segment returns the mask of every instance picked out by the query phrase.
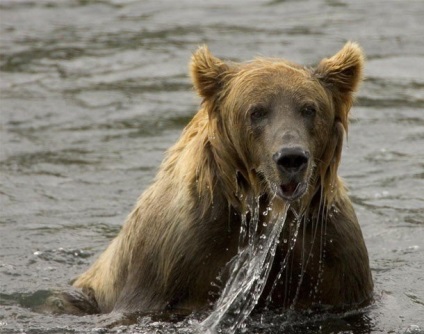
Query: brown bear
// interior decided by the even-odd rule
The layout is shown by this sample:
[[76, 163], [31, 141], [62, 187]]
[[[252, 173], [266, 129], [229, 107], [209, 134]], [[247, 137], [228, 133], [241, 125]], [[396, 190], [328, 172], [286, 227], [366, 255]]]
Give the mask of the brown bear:
[[358, 44], [348, 42], [337, 54], [320, 62], [316, 68], [309, 68], [281, 59], [260, 58], [244, 63], [225, 62], [213, 56], [206, 47], [200, 47], [191, 58], [191, 75], [195, 88], [202, 99], [201, 108], [186, 127], [177, 143], [169, 150], [152, 185], [143, 193], [118, 235], [90, 268], [73, 282], [73, 287], [80, 288], [97, 312], [193, 311], [207, 308], [228, 280], [227, 263], [238, 253], [242, 216], [251, 221], [251, 200], [256, 199], [260, 207], [258, 220], [265, 224], [270, 222], [269, 209], [275, 214], [288, 204], [290, 208], [269, 276], [258, 305], [273, 307], [291, 307], [303, 309], [321, 305], [344, 309], [366, 305], [372, 300], [373, 285], [367, 252], [357, 219], [343, 183], [337, 175], [344, 135], [348, 128], [348, 116], [355, 92], [362, 79], [364, 56]]

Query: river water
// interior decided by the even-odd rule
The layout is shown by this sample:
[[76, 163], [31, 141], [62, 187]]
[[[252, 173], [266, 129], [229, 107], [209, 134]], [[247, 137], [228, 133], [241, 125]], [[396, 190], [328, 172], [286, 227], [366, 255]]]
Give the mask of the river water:
[[[303, 64], [312, 64], [340, 49], [346, 40], [357, 40], [367, 53], [366, 80], [358, 95], [340, 172], [348, 183], [368, 248], [375, 284], [375, 303], [363, 311], [336, 317], [327, 316], [265, 313], [252, 315], [246, 322], [245, 333], [424, 333], [424, 2], [420, 0], [353, 1], [331, 0], [251, 0], [217, 1], [113, 0], [91, 1], [0, 0], [0, 85], [1, 97], [0, 204], [0, 333], [104, 333], [105, 316], [55, 316], [32, 311], [53, 287], [63, 289], [74, 276], [84, 271], [115, 235], [138, 197], [152, 179], [165, 151], [176, 139], [199, 105], [187, 75], [187, 62], [198, 45], [206, 43], [217, 56], [234, 60], [246, 60], [258, 55], [285, 57]], [[108, 329], [114, 333], [191, 333], [192, 324], [200, 321], [196, 315], [184, 320], [165, 321], [150, 315], [139, 318], [138, 324]]]

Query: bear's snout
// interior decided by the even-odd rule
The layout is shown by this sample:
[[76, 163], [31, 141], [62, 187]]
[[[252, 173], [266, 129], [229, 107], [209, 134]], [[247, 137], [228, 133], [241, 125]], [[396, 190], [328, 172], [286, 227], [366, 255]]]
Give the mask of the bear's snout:
[[299, 147], [292, 147], [288, 148], [284, 148], [273, 154], [273, 159], [277, 166], [280, 172], [290, 177], [293, 177], [302, 172], [307, 168], [309, 160], [310, 154], [309, 152]]
[[277, 189], [277, 194], [282, 198], [286, 200], [291, 201], [298, 199], [304, 195], [308, 187], [307, 173], [310, 157], [310, 152], [300, 147], [285, 147], [274, 153], [272, 157], [277, 166], [277, 168], [280, 174], [280, 180]]

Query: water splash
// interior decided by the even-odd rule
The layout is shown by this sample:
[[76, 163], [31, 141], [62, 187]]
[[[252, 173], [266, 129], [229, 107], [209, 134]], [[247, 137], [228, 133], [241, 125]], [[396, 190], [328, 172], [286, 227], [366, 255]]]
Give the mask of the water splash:
[[[288, 205], [277, 214], [270, 215], [267, 224], [263, 224], [259, 234], [258, 229], [260, 222], [260, 213], [259, 198], [256, 198], [254, 205], [250, 207], [242, 216], [242, 221], [239, 242], [238, 254], [229, 262], [229, 278], [224, 288], [220, 297], [217, 301], [212, 312], [200, 325], [201, 329], [203, 333], [232, 333], [238, 328], [242, 328], [245, 320], [250, 314], [257, 303], [264, 289], [272, 265], [280, 234], [284, 226], [288, 209]], [[267, 213], [271, 212], [270, 208], [266, 208]], [[250, 213], [250, 219], [246, 218]]]

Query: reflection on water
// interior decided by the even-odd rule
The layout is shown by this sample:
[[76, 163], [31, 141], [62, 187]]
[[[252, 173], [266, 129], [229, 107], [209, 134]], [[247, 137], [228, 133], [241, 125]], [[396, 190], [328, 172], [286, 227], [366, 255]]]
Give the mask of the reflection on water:
[[[102, 316], [72, 317], [36, 313], [31, 310], [54, 288], [65, 288], [76, 274], [83, 272], [116, 233], [139, 195], [151, 181], [166, 149], [173, 143], [200, 103], [196, 98], [187, 75], [187, 61], [199, 44], [207, 43], [213, 52], [225, 59], [244, 60], [259, 55], [286, 57], [307, 64], [334, 53], [348, 39], [359, 41], [367, 55], [366, 80], [358, 95], [340, 173], [348, 182], [369, 251], [376, 288], [376, 303], [364, 311], [339, 316], [264, 312], [248, 317], [246, 331], [250, 333], [419, 333], [423, 327], [424, 215], [424, 89], [424, 45], [422, 41], [422, 18], [424, 14], [421, 0], [374, 2], [362, 0], [353, 2], [320, 0], [289, 1], [255, 0], [225, 2], [155, 1], [1, 0], [0, 5], [0, 97], [0, 204], [0, 332], [11, 333], [102, 332]], [[194, 315], [186, 319], [161, 319], [154, 315], [143, 315], [135, 324], [108, 330], [112, 332], [138, 332], [187, 333], [206, 315]]]

